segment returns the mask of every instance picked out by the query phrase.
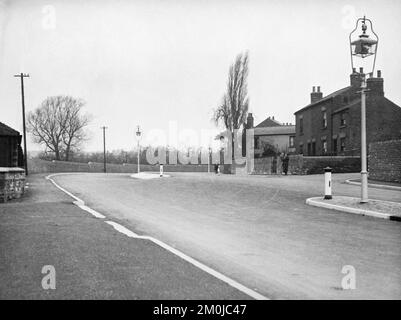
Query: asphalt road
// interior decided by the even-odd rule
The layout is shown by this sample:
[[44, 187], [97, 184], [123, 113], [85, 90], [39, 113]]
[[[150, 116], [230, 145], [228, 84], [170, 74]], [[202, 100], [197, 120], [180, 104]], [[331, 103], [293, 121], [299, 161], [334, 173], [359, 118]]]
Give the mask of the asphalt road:
[[[321, 195], [323, 188], [323, 176], [236, 176], [189, 173], [172, 173], [170, 178], [147, 180], [134, 179], [125, 174], [79, 174], [58, 176], [54, 178], [57, 183], [85, 201], [87, 205], [139, 234], [153, 236], [241, 283], [273, 299], [385, 299], [401, 299], [401, 223], [312, 207], [305, 204], [305, 198]], [[359, 196], [359, 187], [343, 184], [344, 179], [358, 177], [358, 175], [333, 175], [333, 194]], [[352, 265], [356, 271], [356, 290], [342, 290], [341, 281], [344, 276], [341, 272], [344, 265]], [[401, 191], [370, 189], [370, 198], [394, 201], [401, 201]], [[88, 226], [87, 231], [94, 236], [98, 231]], [[127, 245], [133, 240], [125, 239]]]
[[[101, 220], [96, 218], [72, 204], [71, 198], [55, 187], [44, 176], [30, 175], [28, 179], [30, 183], [28, 191], [23, 198], [0, 205], [0, 299], [163, 299], [249, 299], [250, 297], [149, 241], [129, 238]], [[42, 273], [43, 266], [54, 266], [55, 274], [55, 289], [43, 289], [42, 280], [49, 272]]]

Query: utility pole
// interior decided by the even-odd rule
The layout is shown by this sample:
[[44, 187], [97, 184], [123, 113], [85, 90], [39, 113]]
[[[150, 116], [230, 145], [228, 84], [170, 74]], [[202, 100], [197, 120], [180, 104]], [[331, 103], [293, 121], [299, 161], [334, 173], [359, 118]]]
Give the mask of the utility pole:
[[28, 175], [27, 156], [26, 130], [25, 115], [25, 110], [24, 91], [24, 80], [23, 82], [24, 77], [29, 77], [29, 74], [19, 73], [21, 74], [15, 75], [13, 76], [16, 77], [20, 77], [21, 85], [22, 108], [23, 128], [24, 148], [24, 160], [25, 174]]
[[101, 128], [103, 131], [103, 139], [104, 155], [104, 173], [106, 173], [106, 148], [105, 135], [105, 131], [107, 128], [106, 126], [102, 126]]

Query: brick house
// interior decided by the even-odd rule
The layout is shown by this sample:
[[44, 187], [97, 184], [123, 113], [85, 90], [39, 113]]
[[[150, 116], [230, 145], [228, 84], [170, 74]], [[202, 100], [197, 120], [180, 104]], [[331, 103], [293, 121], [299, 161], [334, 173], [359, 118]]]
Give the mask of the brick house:
[[[359, 73], [354, 69], [350, 77], [350, 85], [326, 96], [320, 91], [320, 87], [313, 87], [310, 104], [295, 112], [296, 123], [295, 146], [298, 154], [311, 155], [335, 155], [360, 156], [361, 124], [361, 100], [359, 92], [361, 85], [363, 69], [361, 68]], [[401, 138], [401, 108], [384, 96], [382, 72], [377, 70], [377, 77], [371, 77], [367, 79], [367, 86], [368, 90], [366, 100], [367, 138], [367, 143]]]
[[[245, 126], [245, 130], [252, 128], [254, 129], [254, 151], [255, 157], [260, 157], [267, 154], [263, 154], [269, 151], [267, 150], [270, 146], [270, 153], [280, 153], [282, 152], [287, 153], [295, 152], [295, 125], [285, 123], [281, 123], [272, 117], [267, 118], [256, 126], [254, 126], [254, 119], [252, 113], [249, 113], [247, 119]], [[244, 130], [243, 136], [243, 151], [245, 151], [245, 132]]]

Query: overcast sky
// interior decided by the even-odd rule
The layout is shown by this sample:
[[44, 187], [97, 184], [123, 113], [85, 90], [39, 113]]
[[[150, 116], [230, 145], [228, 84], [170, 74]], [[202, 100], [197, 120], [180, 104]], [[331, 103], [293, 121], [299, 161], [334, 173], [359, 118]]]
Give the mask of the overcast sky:
[[[95, 116], [90, 128], [92, 138], [84, 149], [89, 151], [102, 149], [101, 125], [108, 125], [107, 144], [110, 149], [133, 149], [136, 143], [134, 136], [136, 125], [140, 125], [145, 134], [157, 129], [168, 132], [169, 121], [177, 124], [178, 130], [191, 129], [200, 134], [201, 130], [216, 129], [211, 121], [212, 109], [218, 105], [225, 90], [228, 68], [238, 53], [248, 51], [250, 58], [249, 90], [250, 110], [254, 115], [256, 125], [270, 115], [282, 122], [294, 122], [294, 112], [309, 103], [311, 87], [320, 85], [324, 95], [348, 85], [351, 68], [347, 35], [353, 29], [356, 18], [365, 15], [373, 20], [374, 28], [380, 39], [376, 68], [382, 70], [386, 97], [401, 106], [401, 70], [399, 33], [401, 29], [401, 0], [376, 1], [236, 1], [232, 0], [218, 1], [183, 0], [179, 1], [49, 1], [0, 1], [0, 120], [22, 132], [20, 83], [13, 75], [20, 72], [29, 73], [31, 77], [25, 80], [26, 105], [27, 111], [35, 109], [47, 96], [66, 94], [82, 98], [87, 102], [85, 110]], [[40, 148], [29, 143], [30, 150]]]

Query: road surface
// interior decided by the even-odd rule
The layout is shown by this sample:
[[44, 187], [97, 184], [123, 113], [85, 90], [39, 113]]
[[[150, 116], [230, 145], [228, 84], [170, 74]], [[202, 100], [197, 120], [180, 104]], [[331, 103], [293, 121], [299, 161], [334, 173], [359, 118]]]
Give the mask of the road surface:
[[[134, 179], [126, 174], [81, 174], [57, 175], [53, 180], [84, 201], [87, 205], [138, 234], [152, 236], [178, 249], [203, 263], [272, 299], [401, 299], [401, 223], [312, 207], [305, 204], [305, 198], [321, 195], [323, 188], [323, 175], [301, 176], [240, 176], [193, 173], [172, 173], [170, 178], [146, 180]], [[333, 174], [333, 194], [359, 196], [359, 187], [345, 184], [345, 180], [359, 176], [354, 174]], [[344, 275], [340, 272], [345, 265], [352, 265], [356, 271], [356, 290], [343, 290], [341, 284]], [[370, 198], [401, 202], [401, 192], [371, 188]]]

